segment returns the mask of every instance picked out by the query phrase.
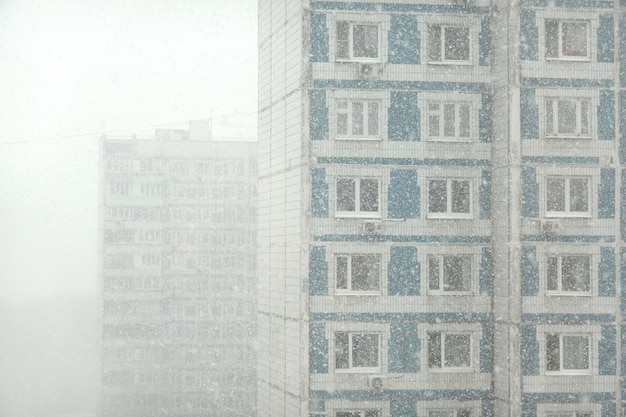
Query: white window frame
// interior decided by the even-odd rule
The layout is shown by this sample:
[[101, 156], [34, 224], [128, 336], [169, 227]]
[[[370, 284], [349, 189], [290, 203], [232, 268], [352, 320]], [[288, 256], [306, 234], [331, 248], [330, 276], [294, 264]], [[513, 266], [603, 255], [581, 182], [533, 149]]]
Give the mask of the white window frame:
[[[543, 355], [545, 359], [545, 368], [546, 375], [591, 375], [593, 366], [592, 359], [593, 339], [591, 333], [549, 332], [544, 332], [545, 342]], [[564, 356], [564, 346], [563, 339], [568, 337], [583, 337], [587, 339], [587, 353], [588, 355], [587, 360], [588, 368], [574, 369], [563, 369]], [[559, 370], [548, 370], [548, 337], [557, 335], [559, 342], [559, 358], [558, 360]]]
[[[560, 18], [556, 19], [550, 18], [546, 18], [542, 29], [544, 37], [543, 39], [544, 57], [547, 60], [574, 61], [590, 61], [591, 57], [591, 21], [583, 19], [572, 19]], [[565, 55], [563, 49], [563, 24], [586, 24], [586, 55]], [[547, 25], [549, 21], [554, 21], [558, 23], [557, 34], [557, 52], [556, 56], [548, 56], [549, 51], [548, 42]]]
[[[427, 345], [426, 354], [427, 368], [429, 372], [473, 372], [474, 368], [474, 335], [472, 332], [464, 331], [440, 330], [429, 330], [427, 333]], [[446, 342], [446, 337], [449, 336], [460, 336], [458, 335], [469, 336], [469, 366], [459, 367], [445, 366]], [[432, 366], [430, 361], [431, 345], [430, 347], [431, 339], [431, 334], [439, 334], [440, 342], [439, 367]]]
[[[592, 201], [593, 185], [592, 178], [589, 176], [574, 176], [552, 175], [547, 175], [545, 179], [545, 189], [543, 195], [544, 196], [545, 212], [546, 217], [584, 217], [586, 218], [591, 217], [593, 199]], [[571, 211], [571, 180], [582, 180], [584, 179], [587, 183], [587, 211]], [[553, 179], [561, 179], [565, 180], [565, 194], [563, 203], [564, 207], [564, 211], [549, 210], [549, 196], [550, 192], [548, 182]]]
[[[380, 218], [382, 211], [382, 200], [381, 195], [382, 189], [381, 182], [381, 178], [365, 176], [361, 177], [347, 176], [337, 176], [335, 183], [334, 197], [335, 205], [335, 217], [362, 218]], [[365, 211], [361, 210], [360, 191], [361, 193], [361, 180], [373, 180], [377, 181], [377, 211]], [[339, 210], [339, 180], [353, 180], [355, 185], [354, 196], [354, 210], [343, 211]]]
[[[474, 260], [472, 255], [466, 254], [437, 254], [437, 255], [428, 255], [428, 291], [430, 294], [445, 295], [467, 295], [473, 293], [474, 283]], [[445, 282], [444, 269], [445, 258], [459, 258], [469, 260], [469, 282], [469, 289], [461, 291], [445, 290]], [[433, 272], [431, 268], [431, 262], [434, 260], [438, 262], [438, 288], [431, 288], [431, 276]]]
[[[365, 98], [335, 98], [334, 129], [336, 140], [382, 140], [382, 101], [380, 100]], [[354, 107], [354, 103], [362, 103], [363, 107], [362, 116], [362, 129], [363, 133], [359, 135], [353, 133], [355, 116]], [[369, 133], [370, 121], [370, 106], [376, 105], [377, 120], [376, 125], [377, 133]], [[346, 134], [339, 133], [339, 122], [341, 114], [346, 116]], [[346, 108], [341, 108], [340, 103], [346, 102]]]
[[[426, 193], [428, 205], [427, 218], [432, 219], [472, 219], [474, 215], [474, 187], [472, 179], [458, 178], [436, 178], [428, 178], [427, 182]], [[469, 186], [469, 212], [452, 212], [452, 186], [453, 182], [467, 182]], [[446, 212], [431, 212], [430, 202], [431, 198], [430, 193], [431, 181], [446, 181]]]
[[[335, 60], [339, 62], [381, 62], [382, 58], [382, 45], [383, 47], [382, 36], [383, 32], [380, 23], [369, 21], [359, 21], [337, 18], [334, 23], [334, 46]], [[354, 45], [354, 28], [357, 26], [373, 26], [377, 28], [377, 39], [378, 43], [377, 48], [377, 57], [355, 56]], [[348, 24], [348, 39], [339, 39], [339, 30], [338, 26], [343, 23]], [[340, 42], [348, 42], [348, 57], [343, 57], [339, 56], [340, 52]]]
[[[378, 253], [336, 253], [334, 256], [334, 262], [335, 292], [339, 294], [376, 295], [380, 295], [382, 288], [382, 284], [383, 266], [382, 255]], [[353, 280], [352, 261], [354, 258], [360, 256], [375, 257], [378, 261], [378, 274], [377, 279], [378, 289], [374, 290], [365, 290], [353, 289]], [[346, 258], [346, 288], [339, 288], [339, 268], [338, 263], [340, 258]]]
[[[545, 278], [546, 276], [545, 286], [547, 295], [572, 296], [588, 296], [592, 294], [594, 276], [593, 272], [594, 258], [591, 254], [575, 253], [562, 253], [558, 254], [548, 253], [545, 258]], [[569, 257], [585, 257], [589, 260], [588, 281], [588, 291], [569, 291], [563, 289], [563, 265], [564, 259]], [[557, 284], [557, 289], [552, 289], [548, 288], [550, 279], [549, 280], [550, 268], [549, 263], [552, 258], [556, 258], [557, 262], [556, 280]]]
[[[472, 28], [468, 25], [453, 24], [447, 23], [433, 23], [428, 25], [427, 31], [428, 35], [427, 50], [428, 64], [449, 65], [472, 65], [473, 57], [473, 52], [474, 36]], [[468, 33], [468, 60], [462, 60], [446, 59], [445, 54], [445, 29], [452, 28], [466, 29]], [[440, 56], [439, 59], [431, 59], [431, 42], [435, 42], [431, 37], [432, 29], [438, 26], [440, 35], [438, 47]]]
[[[348, 331], [336, 331], [333, 333], [334, 357], [334, 368], [336, 373], [365, 373], [380, 372], [382, 365], [382, 334], [379, 332], [375, 332], [364, 330], [362, 331], [354, 330]], [[377, 340], [377, 362], [376, 366], [370, 366], [366, 367], [354, 366], [353, 363], [354, 358], [353, 353], [354, 337], [359, 335], [376, 336]], [[348, 338], [347, 354], [348, 364], [348, 368], [339, 368], [337, 364], [339, 348], [337, 345], [337, 338], [338, 334], [346, 334]]]
[[[544, 108], [545, 112], [544, 123], [545, 138], [592, 138], [593, 116], [593, 103], [591, 98], [587, 97], [547, 96], [544, 100]], [[563, 132], [559, 131], [559, 102], [575, 103], [576, 121], [575, 133]], [[586, 133], [583, 128], [584, 121], [583, 114], [583, 103], [586, 103], [587, 110]], [[548, 129], [551, 124], [552, 130]]]
[[[472, 102], [466, 101], [444, 100], [439, 101], [435, 100], [430, 100], [427, 104], [426, 108], [428, 113], [426, 129], [428, 140], [433, 141], [443, 141], [468, 142], [472, 139], [474, 112]], [[447, 112], [445, 110], [446, 106], [454, 106], [454, 135], [445, 135], [446, 119]], [[461, 136], [461, 106], [467, 106], [467, 136]], [[437, 118], [437, 128], [438, 134], [433, 136], [431, 126], [433, 118]], [[438, 106], [437, 110], [430, 109], [434, 105]]]

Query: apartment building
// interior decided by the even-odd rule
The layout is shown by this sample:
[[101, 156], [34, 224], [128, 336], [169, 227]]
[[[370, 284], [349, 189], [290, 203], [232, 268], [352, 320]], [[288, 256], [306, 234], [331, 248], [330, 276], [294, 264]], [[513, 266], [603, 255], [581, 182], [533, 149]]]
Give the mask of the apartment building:
[[101, 274], [103, 303], [102, 416], [230, 416], [251, 417], [256, 415], [256, 391], [254, 338], [256, 331], [256, 142], [238, 142], [211, 139], [209, 122], [192, 122], [188, 130], [161, 129], [151, 138], [119, 138], [104, 136], [101, 141]]
[[626, 89], [626, 2], [593, 0], [494, 0], [259, 1], [259, 313], [258, 416], [357, 417], [466, 417], [470, 416], [579, 417], [622, 416], [626, 407], [624, 371], [626, 291], [626, 203]]

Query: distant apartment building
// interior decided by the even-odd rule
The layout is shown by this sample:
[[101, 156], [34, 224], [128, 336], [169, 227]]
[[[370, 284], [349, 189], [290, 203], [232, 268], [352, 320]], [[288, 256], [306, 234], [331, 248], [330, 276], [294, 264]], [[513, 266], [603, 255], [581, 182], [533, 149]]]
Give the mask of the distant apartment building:
[[616, 417], [626, 413], [626, 21], [625, 0], [409, 0], [259, 1], [259, 319], [258, 412], [261, 417], [297, 416], [304, 417]]
[[158, 129], [155, 137], [142, 139], [103, 137], [101, 141], [101, 279], [103, 304], [102, 417], [175, 416], [256, 416], [254, 349], [256, 305], [256, 142], [222, 141], [211, 139], [209, 122], [191, 122], [189, 130]]

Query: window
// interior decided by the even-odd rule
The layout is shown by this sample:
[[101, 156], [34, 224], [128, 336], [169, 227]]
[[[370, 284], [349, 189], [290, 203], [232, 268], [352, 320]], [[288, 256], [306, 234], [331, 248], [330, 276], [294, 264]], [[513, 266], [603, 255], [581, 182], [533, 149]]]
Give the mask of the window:
[[375, 333], [335, 332], [335, 366], [336, 370], [348, 370], [371, 371], [379, 370], [380, 364], [380, 346], [379, 335]]
[[439, 180], [430, 180], [428, 186], [428, 197], [429, 217], [434, 218], [471, 218], [471, 184], [469, 180], [443, 179]]
[[377, 409], [365, 409], [363, 410], [338, 411], [335, 412], [335, 417], [381, 417], [381, 411]]
[[428, 34], [429, 38], [428, 49], [429, 62], [454, 63], [468, 63], [470, 60], [470, 31], [468, 27], [445, 25], [430, 25], [428, 28]]
[[470, 136], [470, 103], [440, 102], [432, 102], [428, 104], [428, 134], [431, 139], [452, 140], [469, 140]]
[[430, 257], [428, 262], [429, 268], [429, 290], [433, 292], [444, 292], [455, 293], [462, 292], [466, 293], [471, 291], [471, 268], [472, 266], [471, 257], [467, 256], [438, 256], [436, 257]]
[[344, 255], [337, 255], [336, 260], [336, 284], [337, 291], [379, 292], [380, 288], [381, 266], [381, 259], [380, 255], [359, 254], [346, 254]]
[[577, 98], [566, 99], [564, 98], [546, 98], [546, 129], [545, 133], [546, 137], [590, 137], [590, 111], [591, 105], [589, 100]]
[[336, 60], [343, 60], [379, 61], [380, 56], [380, 51], [379, 28], [377, 24], [355, 23], [344, 21], [338, 21], [336, 27], [336, 36], [337, 40], [336, 47]]
[[339, 178], [337, 182], [336, 196], [337, 194], [336, 214], [342, 216], [352, 216], [357, 215], [363, 217], [378, 217], [379, 213], [379, 183], [378, 179], [371, 179]]
[[545, 417], [593, 417], [593, 413], [591, 412], [584, 412], [577, 411], [573, 412], [549, 412], [545, 414]]
[[429, 369], [454, 370], [466, 370], [471, 368], [471, 335], [468, 333], [446, 332], [428, 332], [428, 365]]
[[589, 293], [590, 289], [591, 261], [589, 256], [583, 255], [562, 255], [558, 256], [547, 256], [547, 290], [551, 292], [568, 293]]
[[336, 100], [336, 137], [342, 139], [377, 139], [380, 137], [379, 120], [379, 113], [380, 105], [378, 101], [350, 100]]
[[573, 373], [588, 373], [590, 370], [590, 336], [579, 334], [562, 334], [550, 333], [546, 335], [546, 372]]
[[453, 409], [451, 410], [432, 410], [428, 412], [428, 417], [472, 417], [471, 409]]
[[554, 19], [546, 19], [545, 24], [545, 57], [551, 59], [585, 59], [589, 58], [589, 23], [586, 21], [565, 21]]
[[589, 215], [590, 201], [589, 179], [580, 177], [548, 177], [546, 185], [546, 212], [548, 215], [577, 216]]

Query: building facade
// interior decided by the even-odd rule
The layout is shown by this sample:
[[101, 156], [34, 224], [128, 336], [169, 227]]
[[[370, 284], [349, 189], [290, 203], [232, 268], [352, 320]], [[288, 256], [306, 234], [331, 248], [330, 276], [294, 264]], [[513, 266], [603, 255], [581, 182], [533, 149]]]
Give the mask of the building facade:
[[102, 166], [101, 219], [101, 274], [103, 303], [102, 416], [232, 416], [251, 417], [256, 415], [254, 352], [256, 304], [256, 142], [212, 141], [208, 122], [192, 122], [189, 130], [157, 130], [156, 137], [145, 139], [103, 137], [101, 143]]
[[625, 368], [626, 260], [626, 77], [626, 2], [574, 0], [278, 1], [259, 1], [259, 313], [258, 416], [347, 417], [465, 417], [470, 416], [579, 417], [615, 417], [626, 412]]

